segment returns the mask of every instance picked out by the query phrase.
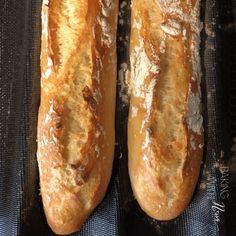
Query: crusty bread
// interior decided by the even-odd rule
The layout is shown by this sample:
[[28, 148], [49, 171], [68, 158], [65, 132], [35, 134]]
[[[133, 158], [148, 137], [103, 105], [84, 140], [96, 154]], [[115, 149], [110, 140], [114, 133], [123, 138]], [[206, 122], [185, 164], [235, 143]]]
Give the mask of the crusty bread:
[[199, 1], [193, 0], [132, 0], [132, 7], [130, 58], [130, 107], [128, 127], [129, 172], [134, 195], [143, 210], [152, 217], [159, 220], [169, 220], [174, 218], [184, 211], [191, 199], [198, 178], [202, 156], [203, 138], [202, 118], [200, 107], [200, 63], [199, 54], [200, 34]]
[[68, 234], [78, 230], [95, 207], [100, 203], [104, 196], [110, 179], [113, 161], [114, 141], [114, 129], [116, 82], [116, 29], [118, 10], [118, 0], [44, 0], [42, 7], [42, 33], [41, 56], [41, 101], [38, 122], [38, 149], [37, 153], [40, 175], [40, 185], [43, 204], [48, 223], [54, 232], [58, 234]]

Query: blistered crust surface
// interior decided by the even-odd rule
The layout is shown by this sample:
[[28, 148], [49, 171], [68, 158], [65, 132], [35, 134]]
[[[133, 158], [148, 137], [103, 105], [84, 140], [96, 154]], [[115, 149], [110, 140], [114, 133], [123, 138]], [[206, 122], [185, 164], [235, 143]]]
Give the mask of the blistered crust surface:
[[128, 132], [129, 162], [129, 171], [134, 194], [140, 205], [148, 214], [157, 219], [164, 220], [174, 218], [184, 210], [192, 195], [198, 176], [202, 156], [203, 136], [202, 118], [200, 105], [201, 101], [200, 80], [201, 75], [199, 54], [200, 34], [201, 26], [199, 18], [199, 1], [190, 1], [134, 0], [132, 4], [132, 20], [130, 52], [130, 60], [131, 68], [129, 85], [130, 95], [130, 107]]
[[101, 200], [104, 195], [111, 173], [114, 143], [114, 119], [115, 97], [116, 61], [116, 22], [118, 7], [117, 1], [103, 0], [85, 0], [81, 1], [69, 0], [44, 0], [42, 7], [42, 40], [41, 63], [41, 101], [38, 124], [38, 150], [37, 155], [40, 173], [40, 184], [44, 207], [48, 222], [55, 232], [59, 233], [72, 232], [79, 228], [91, 211]]

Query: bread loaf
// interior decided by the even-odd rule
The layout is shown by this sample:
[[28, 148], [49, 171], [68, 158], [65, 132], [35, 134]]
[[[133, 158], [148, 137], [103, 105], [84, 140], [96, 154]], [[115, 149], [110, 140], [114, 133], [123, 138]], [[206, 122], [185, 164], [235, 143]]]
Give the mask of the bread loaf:
[[175, 218], [184, 211], [190, 201], [198, 179], [203, 149], [203, 121], [201, 113], [200, 66], [199, 50], [201, 25], [199, 17], [199, 0], [132, 0], [132, 8], [130, 54], [130, 65], [131, 69], [129, 82], [130, 86], [130, 106], [128, 127], [129, 172], [134, 195], [143, 210], [150, 216], [159, 220], [169, 220]]
[[44, 209], [48, 223], [54, 232], [58, 234], [68, 234], [78, 230], [95, 207], [100, 203], [104, 196], [110, 179], [113, 161], [114, 139], [114, 127], [116, 84], [116, 31], [118, 8], [118, 0], [44, 0], [42, 7], [42, 33], [41, 56], [41, 101], [38, 120], [38, 149], [37, 154], [40, 176], [40, 186]]

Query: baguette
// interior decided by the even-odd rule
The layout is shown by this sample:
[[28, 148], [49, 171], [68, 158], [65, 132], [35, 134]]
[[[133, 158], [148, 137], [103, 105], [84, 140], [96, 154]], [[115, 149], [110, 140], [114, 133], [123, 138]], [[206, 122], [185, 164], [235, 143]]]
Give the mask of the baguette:
[[201, 113], [201, 99], [200, 80], [201, 76], [199, 50], [201, 26], [199, 16], [199, 0], [194, 0], [132, 0], [130, 55], [130, 107], [128, 125], [128, 149], [129, 155], [128, 164], [131, 183], [134, 195], [142, 209], [150, 216], [158, 220], [169, 220], [175, 218], [184, 211], [191, 199], [198, 179], [203, 149], [203, 119]]
[[41, 55], [41, 101], [38, 119], [38, 146], [37, 155], [40, 177], [40, 185], [43, 204], [48, 224], [56, 234], [68, 234], [79, 230], [86, 219], [103, 198], [105, 194], [111, 175], [114, 149], [114, 131], [116, 80], [116, 30], [118, 10], [118, 0], [79, 0], [44, 0], [42, 7], [42, 32]]

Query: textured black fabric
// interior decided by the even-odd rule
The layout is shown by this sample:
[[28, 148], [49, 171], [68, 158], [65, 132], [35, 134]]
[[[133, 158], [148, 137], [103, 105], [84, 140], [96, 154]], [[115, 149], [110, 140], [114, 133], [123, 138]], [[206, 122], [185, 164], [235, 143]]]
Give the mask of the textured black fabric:
[[[206, 235], [212, 236], [221, 235], [234, 235], [235, 229], [232, 218], [236, 216], [234, 197], [236, 193], [235, 185], [231, 185], [229, 198], [227, 194], [229, 190], [228, 183], [229, 178], [228, 167], [229, 151], [232, 144], [232, 137], [236, 134], [235, 125], [235, 96], [232, 91], [236, 88], [235, 77], [235, 33], [234, 28], [235, 0], [202, 0], [202, 20], [204, 24], [202, 35], [201, 53], [203, 74], [202, 87], [205, 134], [205, 142], [204, 157], [199, 181], [191, 203], [185, 212], [175, 220], [167, 222], [158, 222], [147, 216], [139, 207], [132, 195], [127, 168], [127, 121], [128, 107], [118, 94], [123, 88], [119, 79], [117, 84], [116, 123], [116, 146], [115, 159], [112, 178], [105, 198], [90, 217], [79, 232], [72, 235], [87, 236], [122, 236], [191, 235], [195, 236]], [[32, 235], [41, 236], [54, 235], [47, 225], [42, 207], [41, 199], [39, 195], [39, 183], [36, 156], [36, 130], [40, 88], [40, 19], [41, 1], [0, 0], [0, 143], [0, 235], [7, 236], [18, 235], [23, 236]], [[130, 20], [130, 0], [120, 2], [120, 23], [118, 29], [118, 72], [126, 62], [127, 64]]]

